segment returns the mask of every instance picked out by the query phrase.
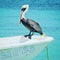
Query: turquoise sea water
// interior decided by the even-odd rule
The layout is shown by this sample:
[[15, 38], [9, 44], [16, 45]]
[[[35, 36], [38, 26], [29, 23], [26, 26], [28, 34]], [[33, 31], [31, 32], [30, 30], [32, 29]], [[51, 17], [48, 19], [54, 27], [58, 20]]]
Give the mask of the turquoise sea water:
[[[44, 33], [48, 36], [50, 36], [54, 37], [54, 41], [51, 43], [50, 44], [48, 47], [49, 49], [49, 59], [52, 60], [60, 60], [60, 11], [58, 10], [30, 10], [29, 8], [29, 10], [26, 14], [25, 16], [28, 18], [32, 19], [38, 22], [40, 23], [38, 24], [40, 24], [42, 28]], [[12, 9], [0, 8], [0, 37], [16, 36], [27, 34], [30, 32], [21, 24], [19, 25], [20, 11], [19, 9]], [[45, 50], [43, 51], [36, 56], [33, 60], [47, 60], [46, 55], [46, 51]]]

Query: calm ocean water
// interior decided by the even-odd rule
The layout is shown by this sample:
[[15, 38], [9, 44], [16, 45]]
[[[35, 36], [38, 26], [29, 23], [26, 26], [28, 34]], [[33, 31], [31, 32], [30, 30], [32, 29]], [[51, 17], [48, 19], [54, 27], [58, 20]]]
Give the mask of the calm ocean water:
[[[29, 10], [26, 14], [25, 16], [28, 18], [32, 19], [38, 22], [39, 22], [39, 23], [41, 26], [44, 32], [47, 36], [51, 36], [54, 37], [54, 41], [51, 43], [50, 44], [48, 47], [49, 49], [49, 59], [52, 60], [60, 60], [60, 11], [58, 10], [30, 10], [29, 8]], [[19, 9], [10, 9], [0, 8], [0, 37], [16, 36], [27, 34], [30, 32], [21, 24], [19, 25], [20, 11]], [[43, 51], [36, 56], [33, 60], [47, 60], [46, 55], [46, 50]]]

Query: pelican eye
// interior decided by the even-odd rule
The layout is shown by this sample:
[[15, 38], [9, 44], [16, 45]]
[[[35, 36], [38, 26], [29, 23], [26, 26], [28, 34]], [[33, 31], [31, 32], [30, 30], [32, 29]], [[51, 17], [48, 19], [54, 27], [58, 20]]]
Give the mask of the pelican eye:
[[25, 8], [20, 9], [23, 11], [24, 11], [27, 9]]

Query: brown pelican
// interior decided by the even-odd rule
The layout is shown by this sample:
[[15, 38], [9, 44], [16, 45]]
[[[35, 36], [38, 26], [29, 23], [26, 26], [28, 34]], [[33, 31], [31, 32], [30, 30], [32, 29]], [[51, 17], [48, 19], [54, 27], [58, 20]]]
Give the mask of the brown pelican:
[[29, 29], [30, 33], [27, 35], [25, 35], [26, 38], [28, 36], [29, 39], [31, 39], [31, 35], [32, 36], [34, 32], [36, 32], [43, 36], [44, 36], [43, 32], [42, 31], [41, 26], [36, 22], [30, 19], [26, 18], [24, 17], [26, 16], [24, 16], [29, 7], [29, 5], [23, 5], [21, 9], [20, 22], [21, 23], [28, 29]]

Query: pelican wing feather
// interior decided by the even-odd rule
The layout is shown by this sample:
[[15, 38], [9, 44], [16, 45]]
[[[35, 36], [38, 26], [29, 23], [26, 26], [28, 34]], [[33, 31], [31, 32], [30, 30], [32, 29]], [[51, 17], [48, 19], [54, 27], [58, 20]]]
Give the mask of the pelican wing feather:
[[28, 25], [29, 23], [31, 27], [35, 29], [35, 30], [39, 32], [42, 31], [42, 30], [39, 24], [36, 22], [32, 20], [28, 20]]

